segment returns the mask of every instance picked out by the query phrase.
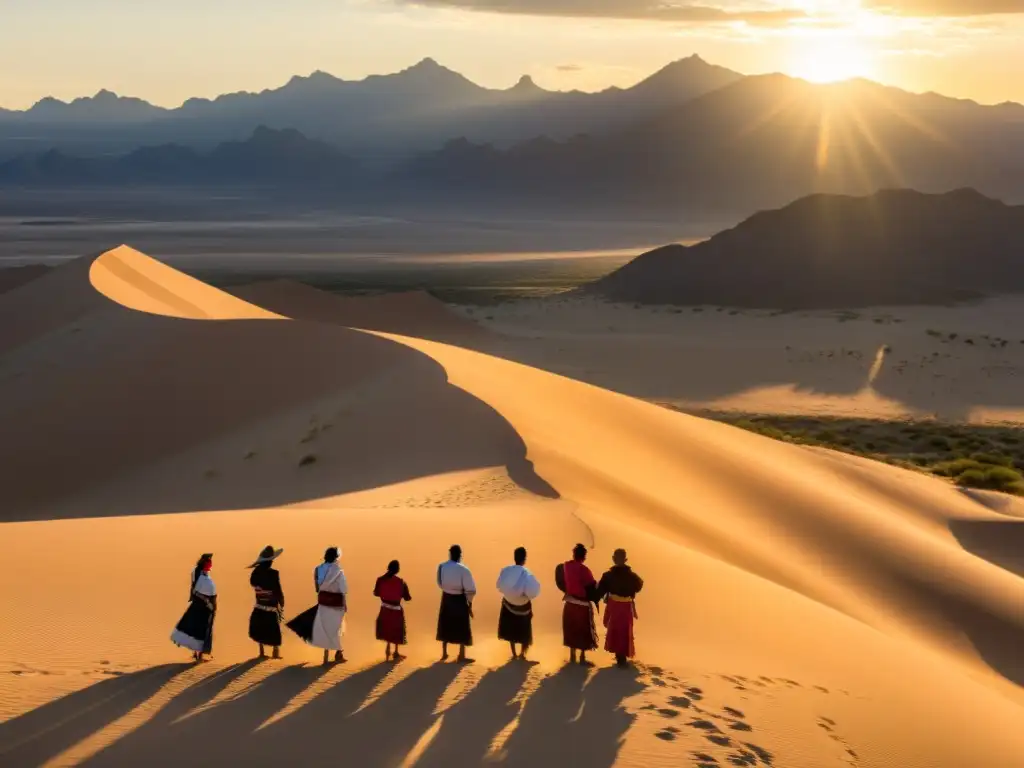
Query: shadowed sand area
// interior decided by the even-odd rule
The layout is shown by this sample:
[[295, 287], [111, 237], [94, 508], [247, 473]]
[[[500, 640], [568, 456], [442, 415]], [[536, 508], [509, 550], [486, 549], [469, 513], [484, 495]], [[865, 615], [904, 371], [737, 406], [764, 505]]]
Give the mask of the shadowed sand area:
[[[655, 766], [716, 765], [1012, 768], [1024, 750], [1019, 724], [1024, 704], [1024, 581], [1007, 539], [1022, 520], [1016, 504], [965, 494], [939, 480], [859, 459], [782, 443], [458, 346], [415, 336], [416, 318], [430, 302], [389, 300], [384, 318], [371, 302], [308, 318], [264, 286], [264, 308], [188, 278], [129, 248], [61, 267], [0, 297], [0, 317], [25, 316], [17, 335], [8, 332], [0, 365], [5, 440], [2, 444], [5, 567], [19, 582], [0, 599], [0, 764], [12, 765], [330, 764], [346, 758], [365, 766], [519, 765]], [[551, 572], [578, 540], [592, 546], [591, 567], [603, 571], [614, 548], [624, 546], [647, 585], [638, 602], [638, 668], [614, 670], [600, 651], [596, 670], [565, 666]], [[340, 544], [351, 593], [346, 642], [349, 665], [320, 668], [317, 652], [286, 636], [283, 662], [254, 663], [245, 625], [252, 598], [244, 567], [267, 542], [286, 549], [279, 562], [290, 617], [314, 601], [308, 574], [328, 544]], [[457, 540], [482, 589], [476, 605], [474, 665], [434, 664], [435, 566]], [[536, 605], [534, 665], [509, 664], [496, 637], [498, 571], [522, 543], [545, 588]], [[201, 551], [213, 551], [220, 602], [212, 663], [188, 668], [166, 638], [185, 604], [188, 568]], [[372, 584], [394, 556], [411, 587], [409, 660], [397, 666], [378, 664]], [[61, 313], [47, 297], [47, 283], [69, 299]]]

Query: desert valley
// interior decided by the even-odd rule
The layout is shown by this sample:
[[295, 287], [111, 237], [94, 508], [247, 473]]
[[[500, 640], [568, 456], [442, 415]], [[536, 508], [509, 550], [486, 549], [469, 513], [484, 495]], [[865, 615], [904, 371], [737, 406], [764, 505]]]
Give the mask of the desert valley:
[[[106, 92], [64, 103], [53, 98], [0, 114], [0, 525], [5, 579], [0, 604], [0, 766], [299, 765], [657, 768], [1018, 768], [1024, 761], [1024, 205], [1024, 106], [980, 104], [855, 80], [821, 84], [781, 75], [746, 76], [689, 56], [633, 86], [594, 93], [546, 91], [527, 77], [510, 89], [483, 88], [430, 59], [394, 74], [350, 81], [317, 72], [279, 88], [163, 107]], [[635, 598], [636, 657], [623, 665], [599, 647], [589, 665], [569, 663], [556, 570], [581, 543], [597, 576], [621, 547], [645, 586]], [[309, 574], [334, 545], [347, 581], [342, 664], [285, 629], [280, 658], [259, 658], [249, 632], [254, 596], [249, 567], [269, 544], [289, 620], [320, 600]], [[472, 664], [438, 659], [439, 566], [458, 543], [474, 576]], [[533, 603], [531, 660], [513, 659], [497, 632], [503, 596], [493, 585], [521, 545], [542, 588]], [[196, 659], [169, 638], [196, 591], [203, 552], [217, 586], [211, 655]], [[384, 661], [374, 586], [395, 558], [407, 587], [405, 660]]]

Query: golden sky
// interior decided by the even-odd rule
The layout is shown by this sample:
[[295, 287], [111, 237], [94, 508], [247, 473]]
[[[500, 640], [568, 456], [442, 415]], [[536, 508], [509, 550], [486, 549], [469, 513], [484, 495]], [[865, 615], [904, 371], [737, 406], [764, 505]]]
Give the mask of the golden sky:
[[863, 76], [916, 91], [934, 91], [989, 103], [1024, 100], [1024, 0], [178, 0], [173, 3], [145, 0], [0, 0], [0, 107], [25, 108], [46, 94], [68, 99], [105, 88], [173, 107], [189, 97], [280, 86], [292, 75], [320, 69], [348, 79], [395, 71], [430, 56], [485, 86], [508, 87], [525, 73], [547, 88], [597, 90], [612, 85], [627, 86], [673, 60], [697, 53], [707, 60], [745, 73], [782, 72], [819, 81]]

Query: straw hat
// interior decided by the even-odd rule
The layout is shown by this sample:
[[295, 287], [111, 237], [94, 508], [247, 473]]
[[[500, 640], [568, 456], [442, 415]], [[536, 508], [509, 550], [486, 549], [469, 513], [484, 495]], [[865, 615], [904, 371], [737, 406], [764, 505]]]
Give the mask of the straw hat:
[[267, 545], [261, 552], [257, 560], [248, 567], [253, 568], [261, 564], [268, 563], [273, 561], [282, 554], [284, 548], [276, 549], [276, 550], [271, 546]]

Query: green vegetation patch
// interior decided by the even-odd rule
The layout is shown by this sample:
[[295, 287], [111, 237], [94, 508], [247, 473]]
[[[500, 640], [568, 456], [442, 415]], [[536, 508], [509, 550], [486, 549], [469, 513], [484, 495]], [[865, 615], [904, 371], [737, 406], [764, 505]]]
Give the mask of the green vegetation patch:
[[782, 442], [831, 449], [950, 479], [959, 486], [993, 490], [1024, 496], [1024, 429], [1011, 426], [990, 426], [955, 424], [933, 421], [886, 421], [854, 418], [760, 415], [722, 412], [702, 412], [697, 415], [723, 422]]

